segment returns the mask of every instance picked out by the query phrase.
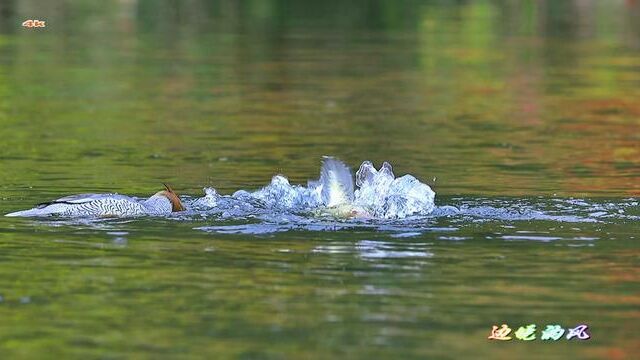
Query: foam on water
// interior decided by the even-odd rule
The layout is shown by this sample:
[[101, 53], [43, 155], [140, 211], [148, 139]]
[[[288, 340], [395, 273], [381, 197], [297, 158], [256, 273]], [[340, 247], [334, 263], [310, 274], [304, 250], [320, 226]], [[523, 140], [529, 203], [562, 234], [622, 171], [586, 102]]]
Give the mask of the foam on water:
[[234, 209], [244, 208], [250, 211], [262, 210], [266, 213], [273, 212], [287, 212], [293, 214], [317, 215], [322, 214], [338, 218], [403, 219], [411, 216], [426, 215], [433, 211], [435, 194], [429, 186], [410, 175], [395, 178], [390, 164], [385, 162], [378, 172], [369, 160], [362, 164], [356, 175], [356, 184], [358, 188], [354, 191], [352, 175], [347, 166], [336, 159], [325, 157], [321, 171], [320, 180], [309, 182], [307, 186], [291, 185], [284, 175], [275, 175], [269, 184], [259, 190], [251, 192], [244, 190], [236, 191], [231, 197], [236, 203], [226, 203], [222, 200], [230, 197], [218, 195], [214, 188], [206, 188], [204, 197], [193, 201], [192, 208], [197, 211], [211, 210], [216, 214], [228, 204], [233, 204]]
[[[270, 184], [256, 191], [239, 190], [231, 196], [218, 195], [213, 189], [205, 189], [206, 197], [184, 201], [190, 210], [185, 214], [175, 216], [182, 218], [198, 215], [219, 223], [195, 228], [203, 231], [219, 233], [254, 234], [265, 234], [289, 231], [323, 231], [354, 230], [388, 232], [394, 237], [418, 236], [425, 232], [454, 232], [463, 227], [490, 222], [502, 222], [507, 230], [513, 222], [549, 222], [551, 231], [555, 230], [556, 224], [606, 224], [612, 222], [640, 220], [638, 200], [628, 199], [605, 202], [600, 200], [532, 198], [451, 198], [442, 200], [442, 205], [435, 205], [435, 194], [430, 187], [409, 174], [396, 178], [390, 164], [385, 162], [378, 171], [370, 161], [364, 161], [356, 173], [354, 194], [339, 195], [340, 205], [332, 207], [326, 205], [335, 202], [336, 196], [326, 196], [327, 185], [335, 187], [340, 191], [349, 188], [348, 184], [342, 186], [336, 179], [344, 178], [344, 171], [341, 175], [329, 174], [325, 171], [318, 181], [309, 181], [307, 186], [293, 185], [282, 175], [275, 175]], [[564, 237], [517, 233], [501, 235], [504, 240], [521, 240], [554, 241]], [[222, 222], [230, 219], [239, 220], [245, 219], [243, 223], [229, 224]], [[573, 240], [593, 240], [597, 237], [587, 237]], [[343, 169], [333, 162], [332, 169]], [[334, 179], [334, 184], [328, 184], [327, 179]], [[344, 199], [354, 199], [345, 204]]]

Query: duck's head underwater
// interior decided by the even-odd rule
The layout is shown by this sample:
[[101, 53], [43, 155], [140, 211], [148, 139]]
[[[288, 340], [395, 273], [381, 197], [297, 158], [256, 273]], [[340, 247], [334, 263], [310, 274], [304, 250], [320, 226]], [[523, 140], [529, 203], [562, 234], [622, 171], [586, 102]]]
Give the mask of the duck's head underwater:
[[186, 210], [181, 201], [179, 197], [168, 184], [164, 184], [165, 190], [160, 191], [155, 194], [150, 198], [145, 201], [150, 202], [155, 196], [159, 201], [164, 202], [166, 208], [166, 202], [163, 198], [169, 200], [171, 207], [171, 212], [180, 212]]

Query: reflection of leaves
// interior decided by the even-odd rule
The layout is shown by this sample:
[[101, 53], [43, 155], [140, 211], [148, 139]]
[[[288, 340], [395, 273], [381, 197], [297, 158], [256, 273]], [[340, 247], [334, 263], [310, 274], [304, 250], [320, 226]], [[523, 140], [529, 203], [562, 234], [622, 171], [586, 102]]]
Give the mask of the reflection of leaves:
[[634, 147], [619, 147], [621, 148], [616, 148], [613, 153], [614, 158], [617, 160], [628, 160], [631, 162], [632, 160], [640, 158], [639, 154], [640, 150], [640, 147], [632, 148]]
[[[509, 6], [481, 0], [444, 6], [409, 2], [364, 1], [345, 4], [271, 0], [225, 5], [203, 1], [181, 2], [119, 2], [102, 5], [71, 1], [67, 7], [52, 14], [52, 21], [70, 27], [65, 36], [50, 32], [27, 38], [4, 36], [11, 50], [0, 53], [0, 114], [4, 127], [0, 129], [0, 155], [12, 163], [0, 162], [0, 174], [39, 186], [57, 185], [77, 189], [85, 186], [129, 193], [151, 192], [161, 179], [194, 188], [222, 184], [224, 189], [261, 185], [277, 172], [285, 172], [297, 183], [316, 176], [320, 155], [334, 154], [355, 165], [368, 158], [377, 163], [388, 160], [423, 180], [438, 175], [440, 191], [497, 194], [558, 192], [568, 194], [612, 191], [626, 194], [640, 191], [638, 177], [638, 91], [632, 87], [637, 59], [632, 53], [615, 50], [617, 32], [609, 28], [575, 22], [571, 16], [574, 6], [566, 4], [568, 11], [556, 14], [530, 4]], [[548, 33], [574, 35], [586, 28], [596, 39], [605, 36], [611, 40], [567, 43], [544, 35]], [[625, 21], [609, 10], [616, 4], [585, 8], [605, 21]], [[307, 7], [313, 7], [322, 17], [309, 28]], [[350, 11], [328, 11], [332, 4]], [[514, 144], [500, 149], [485, 144]], [[233, 159], [222, 164], [220, 158]]]

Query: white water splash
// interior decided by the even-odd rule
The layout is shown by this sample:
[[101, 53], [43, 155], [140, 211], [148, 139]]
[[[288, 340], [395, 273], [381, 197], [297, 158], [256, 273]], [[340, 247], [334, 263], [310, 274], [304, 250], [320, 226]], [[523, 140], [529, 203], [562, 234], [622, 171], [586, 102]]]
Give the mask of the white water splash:
[[[345, 164], [333, 158], [324, 157], [320, 180], [309, 181], [307, 186], [291, 185], [284, 175], [275, 175], [269, 184], [259, 190], [251, 192], [244, 190], [236, 191], [231, 197], [236, 200], [249, 203], [258, 207], [279, 212], [306, 213], [313, 212], [340, 218], [353, 217], [380, 219], [401, 219], [412, 216], [427, 215], [433, 211], [435, 194], [428, 186], [409, 174], [395, 179], [390, 163], [385, 162], [378, 171], [369, 160], [362, 163], [356, 175], [356, 190], [354, 191], [352, 174]], [[213, 207], [220, 206], [219, 197], [212, 188], [207, 188], [205, 197], [194, 201], [199, 208], [203, 204]]]

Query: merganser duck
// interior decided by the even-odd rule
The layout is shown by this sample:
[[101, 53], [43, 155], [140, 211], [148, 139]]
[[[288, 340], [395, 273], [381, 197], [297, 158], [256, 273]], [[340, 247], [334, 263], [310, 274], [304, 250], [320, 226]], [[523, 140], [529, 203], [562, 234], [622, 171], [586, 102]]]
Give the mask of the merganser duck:
[[148, 215], [164, 215], [185, 210], [177, 194], [167, 185], [163, 184], [166, 188], [145, 200], [139, 200], [128, 196], [116, 194], [81, 194], [68, 196], [49, 202], [40, 204], [36, 207], [28, 210], [14, 212], [4, 215], [11, 217], [37, 217], [55, 215], [65, 217], [128, 217]]

